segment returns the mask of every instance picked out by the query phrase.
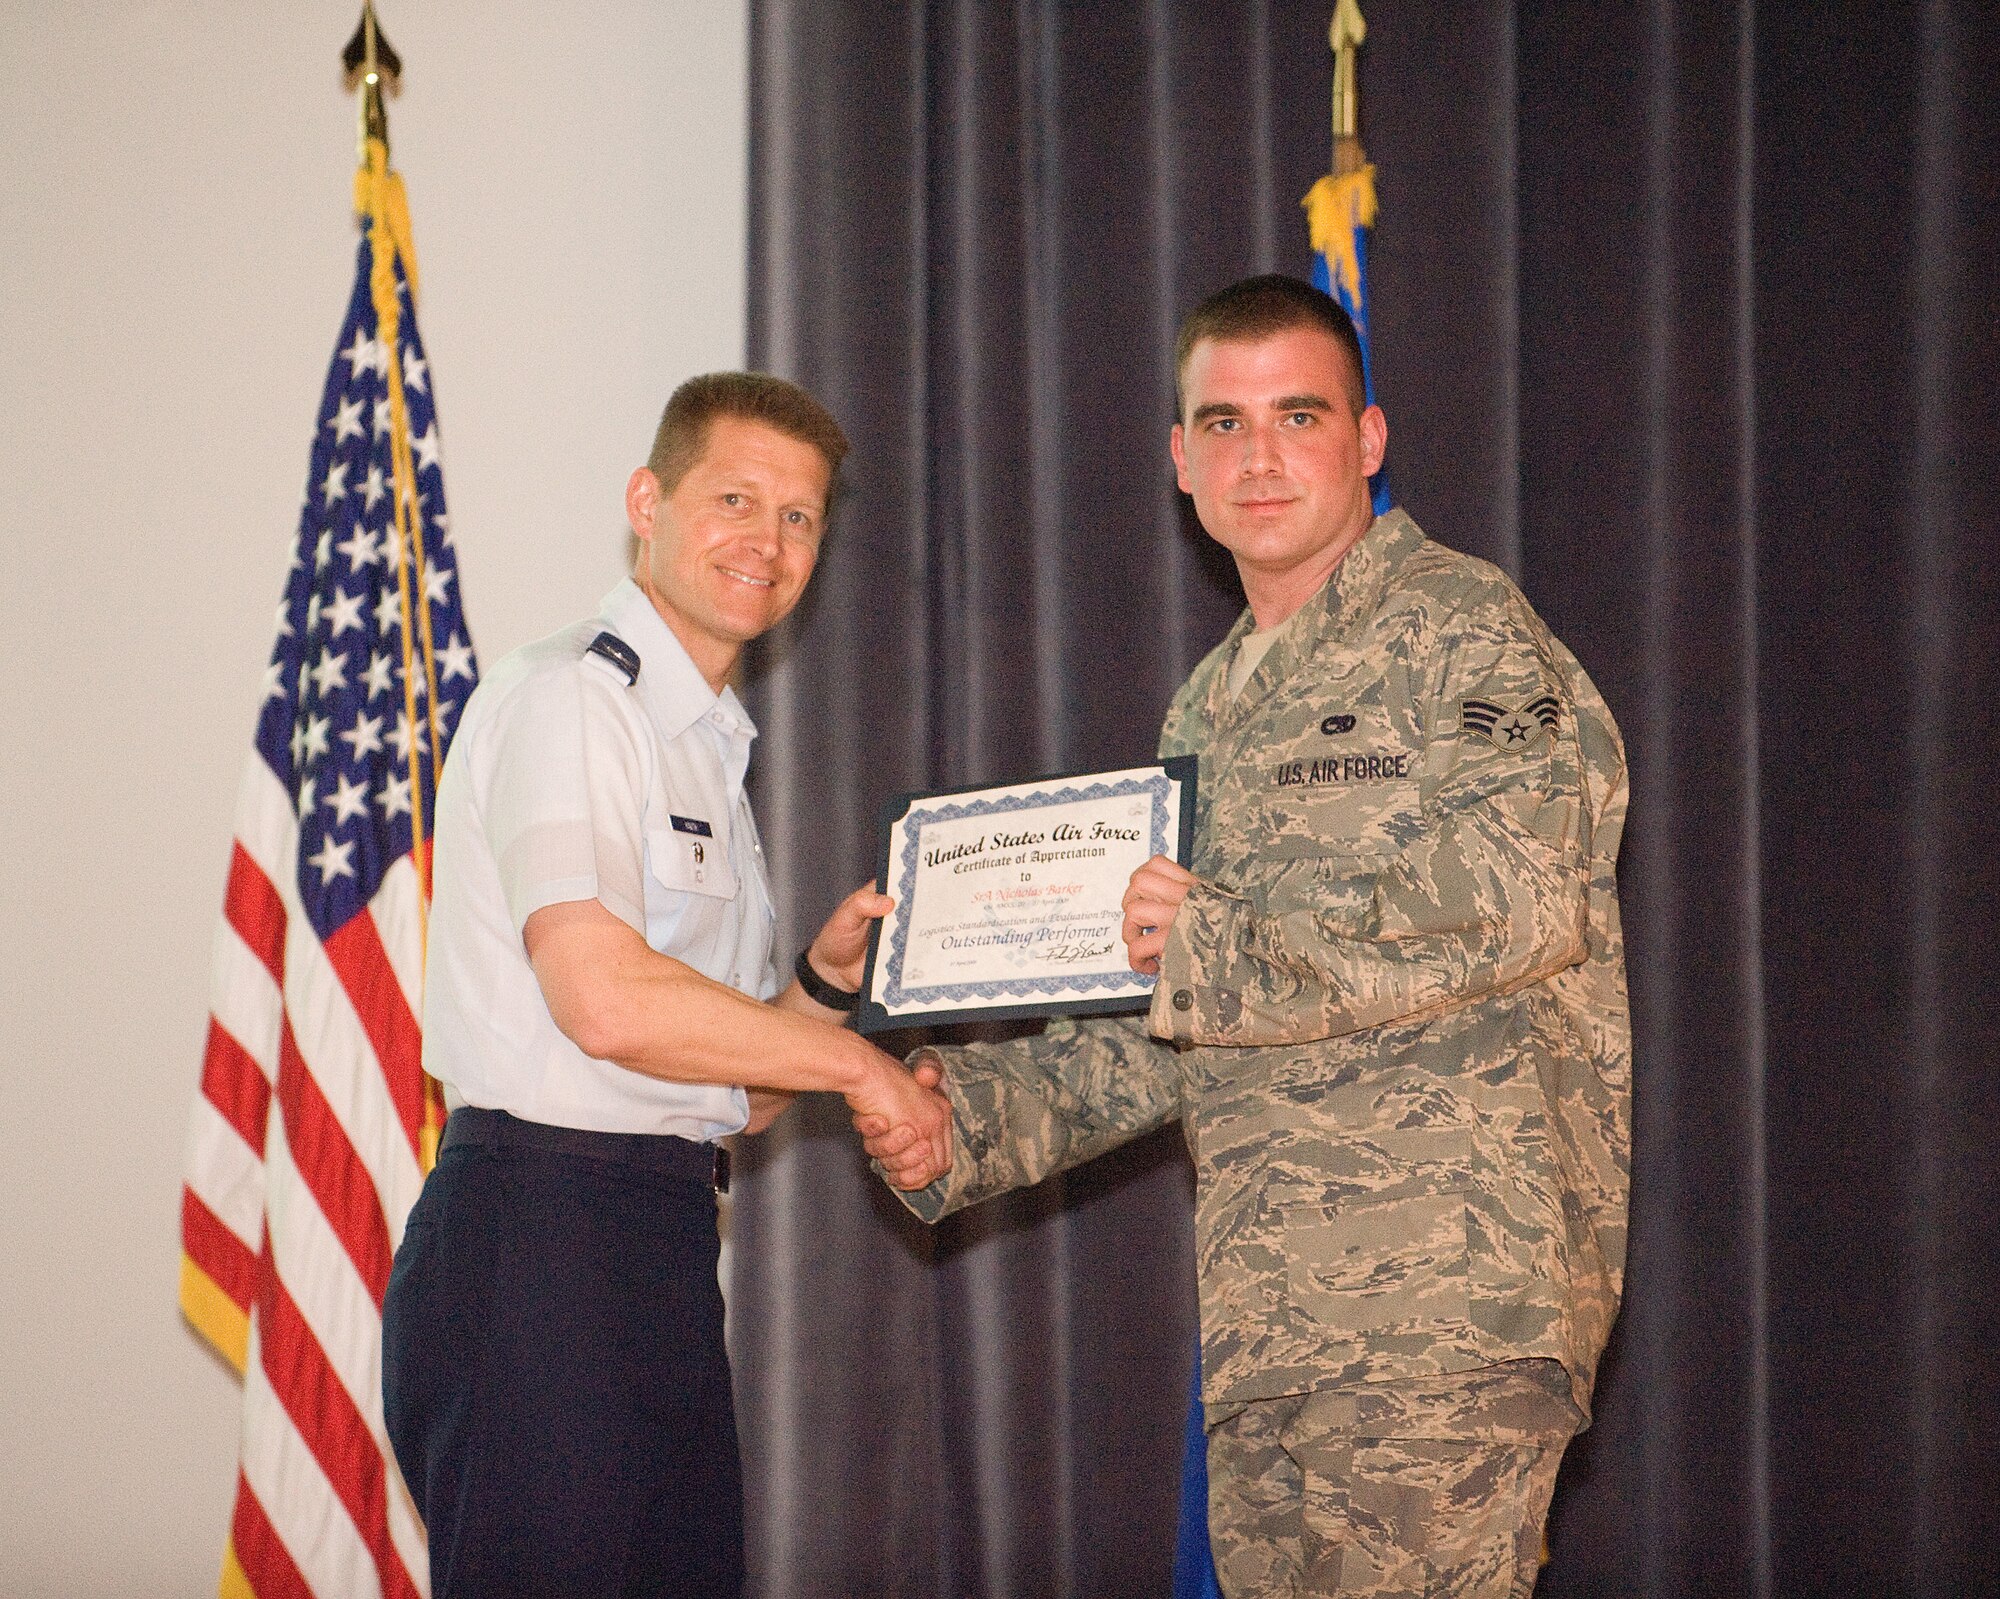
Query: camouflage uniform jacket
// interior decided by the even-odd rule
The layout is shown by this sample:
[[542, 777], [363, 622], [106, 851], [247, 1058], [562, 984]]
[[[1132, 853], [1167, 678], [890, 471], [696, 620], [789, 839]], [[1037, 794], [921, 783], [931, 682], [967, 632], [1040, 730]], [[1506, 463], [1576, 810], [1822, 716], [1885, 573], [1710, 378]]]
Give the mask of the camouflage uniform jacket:
[[1583, 1410], [1621, 1292], [1629, 1179], [1630, 1035], [1614, 869], [1628, 791], [1622, 745], [1610, 714], [1580, 666], [1498, 569], [1430, 542], [1400, 510], [1379, 518], [1282, 632], [1237, 699], [1226, 694], [1227, 666], [1248, 614], [1184, 684], [1166, 717], [1160, 751], [1200, 757], [1194, 886], [1175, 919], [1148, 1017], [1053, 1023], [1041, 1037], [942, 1051], [957, 1124], [954, 1170], [905, 1202], [926, 1219], [1068, 1167], [1179, 1115], [1197, 1169], [1197, 1237], [1205, 1397], [1212, 1408], [1342, 1383], [1460, 1370], [1518, 1357], [1559, 1359]]

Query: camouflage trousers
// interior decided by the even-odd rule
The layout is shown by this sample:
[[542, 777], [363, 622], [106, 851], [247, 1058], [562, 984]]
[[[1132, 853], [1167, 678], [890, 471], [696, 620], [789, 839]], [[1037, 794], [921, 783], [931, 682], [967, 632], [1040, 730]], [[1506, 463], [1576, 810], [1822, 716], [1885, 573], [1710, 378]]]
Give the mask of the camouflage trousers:
[[1210, 1533], [1219, 1582], [1226, 1599], [1302, 1599], [1322, 1595], [1363, 1595], [1384, 1599], [1527, 1599], [1538, 1575], [1542, 1532], [1562, 1454], [1580, 1419], [1560, 1363], [1533, 1359], [1426, 1378], [1371, 1383], [1254, 1402], [1224, 1411], [1209, 1433]]

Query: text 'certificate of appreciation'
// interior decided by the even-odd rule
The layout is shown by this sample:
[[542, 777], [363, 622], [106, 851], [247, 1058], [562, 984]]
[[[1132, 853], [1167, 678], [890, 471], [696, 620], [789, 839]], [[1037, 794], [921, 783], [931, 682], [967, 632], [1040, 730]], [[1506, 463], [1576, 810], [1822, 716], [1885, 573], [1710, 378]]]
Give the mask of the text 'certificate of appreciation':
[[882, 887], [897, 903], [874, 933], [857, 1024], [863, 1033], [939, 1022], [1072, 1013], [1098, 1014], [1145, 1009], [1156, 979], [1131, 971], [1121, 934], [1123, 898], [1133, 871], [1157, 853], [1186, 865], [1192, 840], [1196, 760], [1186, 756], [1122, 771], [1056, 777], [991, 788], [901, 797], [886, 809]]

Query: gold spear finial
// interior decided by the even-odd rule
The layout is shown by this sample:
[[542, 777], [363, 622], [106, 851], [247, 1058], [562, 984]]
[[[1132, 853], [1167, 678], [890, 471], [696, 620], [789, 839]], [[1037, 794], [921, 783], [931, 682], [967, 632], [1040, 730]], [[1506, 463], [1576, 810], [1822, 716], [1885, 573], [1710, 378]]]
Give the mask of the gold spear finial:
[[365, 166], [367, 145], [370, 138], [380, 140], [386, 152], [388, 141], [383, 94], [399, 89], [401, 61], [379, 28], [371, 0], [365, 0], [361, 19], [341, 55], [348, 89], [361, 88], [359, 111], [359, 140], [361, 160]]
[[1357, 0], [1337, 0], [1329, 31], [1330, 44], [1335, 56], [1332, 96], [1333, 172], [1338, 175], [1358, 170], [1366, 163], [1359, 136], [1359, 104], [1357, 70], [1358, 49], [1366, 38], [1366, 25]]

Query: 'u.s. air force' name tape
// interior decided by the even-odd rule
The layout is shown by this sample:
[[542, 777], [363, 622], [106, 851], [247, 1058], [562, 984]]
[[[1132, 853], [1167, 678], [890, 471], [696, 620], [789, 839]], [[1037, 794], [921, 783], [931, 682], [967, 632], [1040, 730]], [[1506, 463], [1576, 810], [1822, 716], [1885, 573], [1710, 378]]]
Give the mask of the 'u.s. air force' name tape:
[[1272, 780], [1275, 787], [1316, 786], [1406, 778], [1412, 771], [1413, 757], [1408, 750], [1367, 754], [1350, 753], [1313, 759], [1284, 762], [1275, 767]]

